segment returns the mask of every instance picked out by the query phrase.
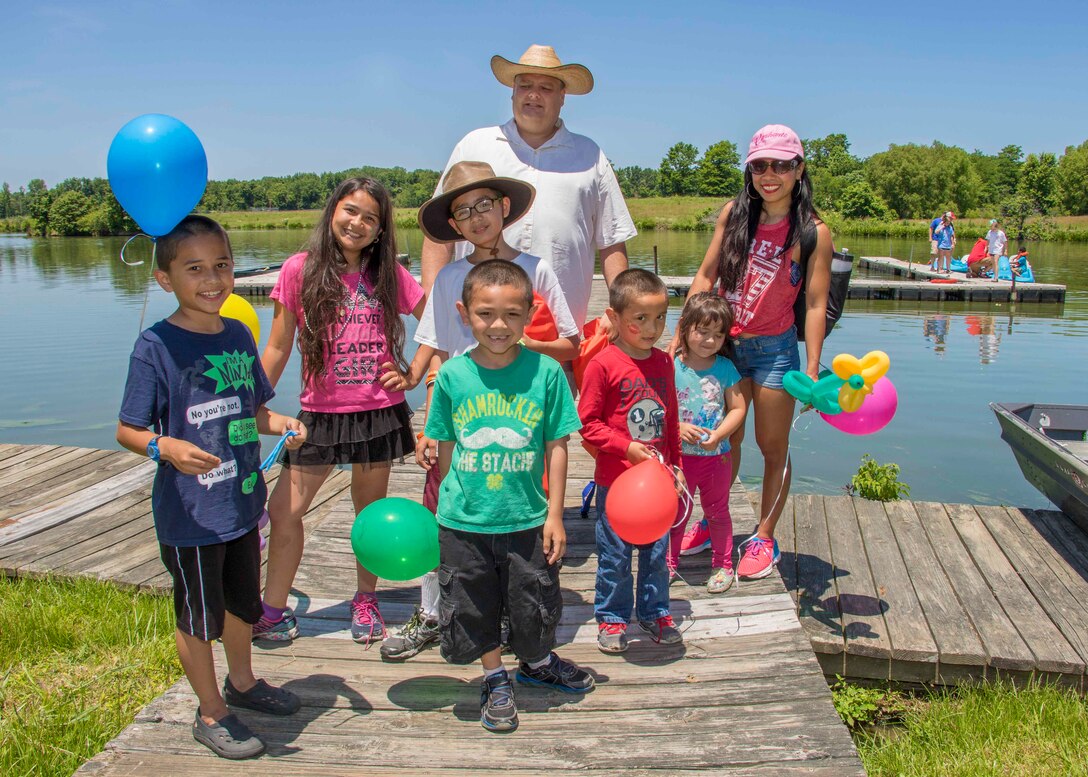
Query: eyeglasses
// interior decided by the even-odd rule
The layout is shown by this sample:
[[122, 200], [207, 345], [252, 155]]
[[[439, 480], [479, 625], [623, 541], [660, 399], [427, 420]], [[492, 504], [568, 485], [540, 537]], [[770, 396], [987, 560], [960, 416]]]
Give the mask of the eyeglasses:
[[502, 201], [502, 197], [482, 199], [470, 206], [464, 206], [452, 211], [452, 218], [456, 221], [460, 222], [469, 219], [472, 215], [473, 211], [480, 214], [484, 214], [491, 211], [494, 207], [496, 202]]
[[783, 174], [795, 170], [799, 164], [797, 158], [788, 160], [754, 160], [748, 163], [749, 168], [753, 174], [758, 175], [765, 174], [769, 166], [775, 174]]

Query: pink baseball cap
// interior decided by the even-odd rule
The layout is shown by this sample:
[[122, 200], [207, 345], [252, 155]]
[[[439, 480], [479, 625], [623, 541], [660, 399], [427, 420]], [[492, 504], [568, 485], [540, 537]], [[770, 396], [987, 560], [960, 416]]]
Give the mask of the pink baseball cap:
[[796, 133], [786, 125], [772, 124], [761, 128], [752, 137], [745, 160], [745, 165], [754, 159], [767, 159], [788, 160], [798, 157], [804, 158], [804, 152], [802, 144]]

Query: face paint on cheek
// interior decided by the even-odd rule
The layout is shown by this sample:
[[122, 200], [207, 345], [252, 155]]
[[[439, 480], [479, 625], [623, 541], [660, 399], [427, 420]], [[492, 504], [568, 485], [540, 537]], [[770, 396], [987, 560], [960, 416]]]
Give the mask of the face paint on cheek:
[[640, 334], [640, 329], [637, 325], [629, 324], [628, 327], [629, 334], [636, 335]]

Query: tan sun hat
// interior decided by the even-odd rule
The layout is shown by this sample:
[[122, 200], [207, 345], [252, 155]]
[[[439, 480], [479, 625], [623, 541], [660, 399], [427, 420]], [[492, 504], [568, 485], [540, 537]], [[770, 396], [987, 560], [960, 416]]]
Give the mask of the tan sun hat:
[[516, 74], [535, 73], [553, 77], [563, 81], [567, 94], [578, 95], [587, 94], [593, 89], [594, 83], [592, 74], [585, 66], [578, 64], [563, 65], [552, 47], [535, 44], [530, 46], [516, 64], [499, 55], [494, 55], [491, 60], [491, 68], [498, 81], [506, 86], [513, 87]]
[[536, 190], [532, 185], [516, 179], [496, 176], [490, 164], [477, 161], [462, 161], [453, 165], [443, 181], [442, 193], [425, 202], [419, 209], [417, 219], [420, 228], [427, 237], [439, 243], [450, 243], [465, 239], [449, 225], [451, 203], [464, 192], [480, 188], [489, 188], [500, 192], [510, 199], [510, 211], [503, 221], [503, 228], [523, 217], [534, 201]]

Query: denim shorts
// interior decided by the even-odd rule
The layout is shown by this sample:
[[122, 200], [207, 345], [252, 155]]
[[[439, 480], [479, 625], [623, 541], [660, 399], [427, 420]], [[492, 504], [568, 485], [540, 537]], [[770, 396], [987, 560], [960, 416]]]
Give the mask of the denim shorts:
[[751, 378], [757, 385], [774, 389], [783, 389], [783, 378], [786, 372], [800, 369], [799, 350], [795, 327], [791, 327], [781, 334], [735, 339], [733, 361], [742, 378]]

